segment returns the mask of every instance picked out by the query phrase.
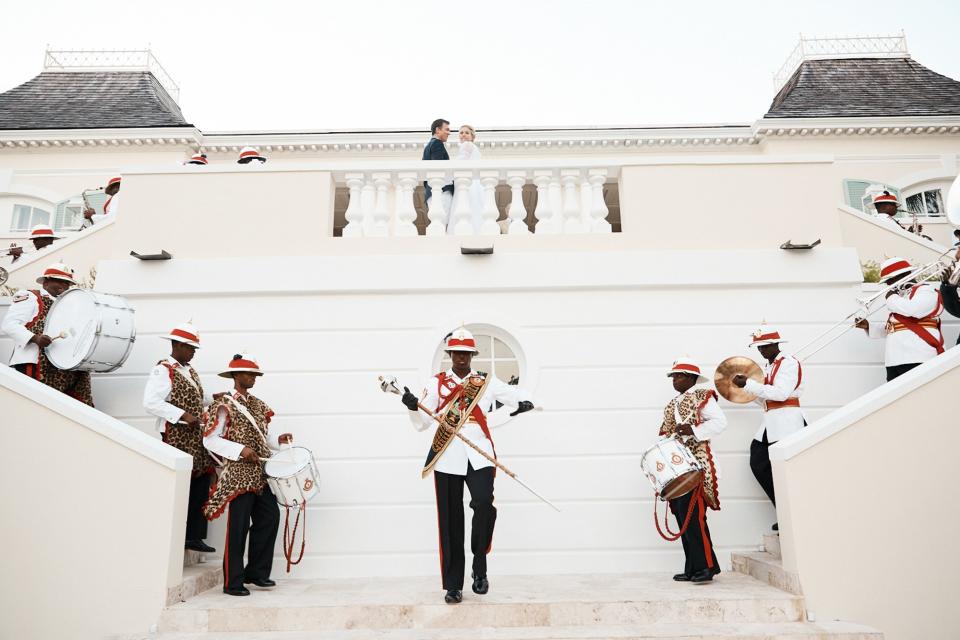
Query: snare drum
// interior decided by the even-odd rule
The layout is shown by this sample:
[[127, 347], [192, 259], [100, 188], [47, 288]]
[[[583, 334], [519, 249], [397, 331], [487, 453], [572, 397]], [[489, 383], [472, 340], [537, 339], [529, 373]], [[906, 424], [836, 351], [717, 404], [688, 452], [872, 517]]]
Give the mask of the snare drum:
[[66, 291], [55, 300], [46, 318], [44, 333], [52, 338], [64, 334], [64, 338], [56, 338], [45, 350], [47, 357], [54, 366], [62, 370], [76, 370], [105, 373], [118, 369], [124, 362], [132, 349], [135, 338], [134, 310], [125, 298], [88, 289], [74, 288]]
[[693, 490], [702, 482], [703, 474], [700, 464], [692, 453], [674, 435], [660, 440], [645, 451], [641, 459], [641, 467], [659, 496], [666, 501], [685, 495]]
[[319, 473], [311, 451], [306, 448], [297, 446], [285, 448], [275, 453], [264, 465], [264, 470], [267, 477], [267, 481], [279, 504], [288, 507], [296, 507], [304, 504], [314, 497], [318, 492], [320, 483]]

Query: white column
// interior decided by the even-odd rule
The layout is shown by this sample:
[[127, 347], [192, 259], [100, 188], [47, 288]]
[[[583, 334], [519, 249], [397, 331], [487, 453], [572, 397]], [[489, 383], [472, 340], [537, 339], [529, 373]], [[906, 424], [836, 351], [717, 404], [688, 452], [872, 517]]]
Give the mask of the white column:
[[497, 221], [499, 215], [499, 211], [496, 205], [495, 189], [499, 181], [499, 171], [480, 171], [480, 180], [484, 190], [483, 199], [482, 221], [480, 231], [480, 235], [491, 236], [500, 235], [500, 227]]
[[432, 191], [432, 196], [428, 202], [428, 217], [430, 222], [426, 230], [426, 235], [431, 236], [441, 236], [446, 234], [447, 218], [447, 214], [443, 207], [442, 200], [442, 189], [446, 182], [446, 172], [431, 172], [426, 173], [427, 181]]
[[580, 170], [561, 170], [561, 182], [563, 186], [563, 233], [568, 234], [582, 233], [586, 231], [585, 226], [581, 219], [581, 203], [578, 185], [580, 178]]
[[511, 200], [509, 212], [510, 223], [508, 229], [508, 234], [519, 234], [521, 235], [530, 233], [525, 221], [527, 214], [522, 197], [522, 190], [527, 178], [527, 173], [524, 171], [509, 171], [507, 174], [507, 182], [511, 188]]
[[372, 223], [370, 231], [370, 235], [384, 237], [389, 235], [389, 222], [390, 214], [389, 199], [390, 195], [389, 191], [391, 184], [391, 173], [379, 172], [372, 174], [373, 181], [376, 191], [376, 200], [372, 216]]
[[591, 222], [592, 194], [592, 188], [590, 184], [588, 175], [583, 175], [580, 180], [579, 186], [580, 196], [580, 219], [584, 229], [588, 232], [591, 230]]
[[592, 201], [590, 211], [591, 220], [590, 231], [594, 233], [612, 233], [612, 226], [606, 219], [609, 213], [608, 207], [606, 206], [603, 194], [603, 187], [608, 173], [606, 169], [591, 169], [589, 172], [589, 181], [591, 186], [592, 196]]
[[453, 233], [458, 236], [471, 235], [475, 233], [471, 218], [469, 195], [470, 186], [473, 176], [473, 171], [454, 171], [454, 199], [451, 213], [453, 217]]
[[554, 182], [553, 171], [537, 170], [534, 174], [534, 182], [537, 188], [538, 198], [534, 214], [536, 219], [535, 234], [554, 234], [559, 233], [559, 225], [557, 224], [555, 210], [552, 205], [553, 201], [551, 191], [551, 186]]
[[413, 195], [417, 180], [417, 174], [413, 172], [400, 172], [397, 177], [395, 196], [396, 215], [395, 236], [418, 236], [418, 230], [414, 223], [416, 219], [416, 212], [413, 200]]
[[372, 235], [373, 225], [373, 214], [376, 203], [376, 194], [373, 180], [365, 175], [363, 185], [361, 191], [361, 208], [363, 236]]
[[349, 190], [349, 200], [347, 208], [345, 212], [346, 224], [342, 231], [342, 237], [361, 237], [363, 234], [362, 221], [361, 188], [363, 184], [363, 175], [360, 173], [350, 173], [345, 176], [347, 186]]

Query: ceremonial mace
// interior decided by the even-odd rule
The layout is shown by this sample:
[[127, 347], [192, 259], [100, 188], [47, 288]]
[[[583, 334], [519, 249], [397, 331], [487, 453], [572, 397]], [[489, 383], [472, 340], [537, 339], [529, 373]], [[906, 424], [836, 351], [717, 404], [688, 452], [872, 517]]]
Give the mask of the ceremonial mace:
[[[525, 483], [513, 472], [465, 436], [459, 430], [451, 433], [499, 469], [505, 473], [529, 492], [558, 512], [562, 511], [556, 506]], [[403, 395], [397, 385], [397, 379], [392, 376], [378, 376], [382, 392]], [[450, 431], [440, 418], [418, 401], [418, 408], [437, 422], [440, 428]]]

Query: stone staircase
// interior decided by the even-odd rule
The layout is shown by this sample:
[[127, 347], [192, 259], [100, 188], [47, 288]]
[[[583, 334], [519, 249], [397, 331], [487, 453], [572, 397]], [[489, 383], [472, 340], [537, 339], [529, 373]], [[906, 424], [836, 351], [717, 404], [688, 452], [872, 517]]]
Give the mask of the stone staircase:
[[[337, 640], [439, 640], [443, 638], [475, 638], [479, 640], [579, 640], [660, 638], [676, 640], [883, 640], [881, 632], [846, 622], [813, 622], [806, 619], [803, 595], [773, 586], [754, 574], [775, 576], [772, 570], [762, 574], [760, 554], [737, 554], [733, 561], [738, 570], [721, 573], [712, 584], [700, 585], [673, 582], [668, 575], [650, 573], [609, 575], [493, 576], [490, 593], [480, 597], [467, 590], [462, 605], [444, 605], [437, 577], [309, 580], [274, 575], [279, 587], [267, 590], [253, 588], [250, 597], [231, 597], [214, 588], [167, 607], [160, 617], [157, 634], [127, 636], [125, 640], [303, 640], [318, 638]], [[765, 551], [774, 565], [778, 560]]]
[[166, 604], [170, 606], [182, 602], [214, 587], [222, 587], [223, 582], [222, 557], [189, 550], [185, 550], [182, 582], [178, 586], [168, 588]]
[[784, 591], [797, 595], [802, 595], [799, 576], [785, 570], [782, 565], [779, 538], [779, 534], [767, 534], [763, 536], [762, 551], [747, 553], [731, 553], [731, 562], [734, 570], [743, 573]]

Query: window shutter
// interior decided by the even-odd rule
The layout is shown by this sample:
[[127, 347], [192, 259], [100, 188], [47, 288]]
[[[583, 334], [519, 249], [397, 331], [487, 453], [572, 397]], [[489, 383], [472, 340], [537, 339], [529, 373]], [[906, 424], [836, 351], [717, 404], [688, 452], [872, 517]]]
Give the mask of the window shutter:
[[65, 200], [56, 204], [55, 211], [54, 222], [53, 227], [55, 231], [59, 231], [71, 225], [70, 217], [67, 212], [67, 204], [70, 200]]
[[96, 213], [101, 215], [104, 213], [103, 209], [105, 202], [110, 198], [100, 189], [83, 191], [83, 196], [86, 202]]
[[864, 212], [863, 198], [867, 188], [873, 183], [869, 181], [850, 179], [844, 179], [843, 184], [844, 194], [847, 205]]

